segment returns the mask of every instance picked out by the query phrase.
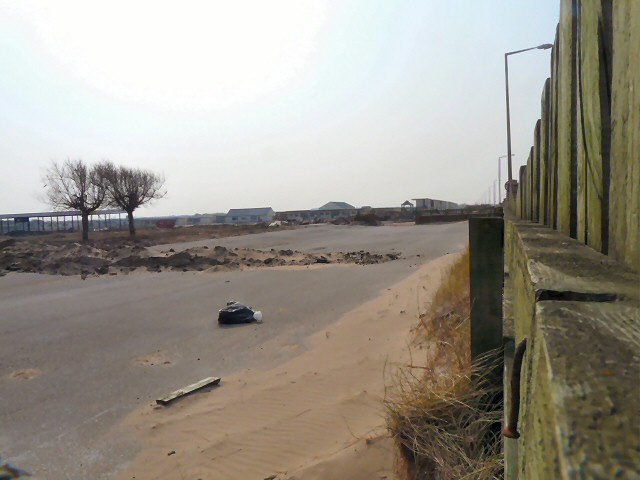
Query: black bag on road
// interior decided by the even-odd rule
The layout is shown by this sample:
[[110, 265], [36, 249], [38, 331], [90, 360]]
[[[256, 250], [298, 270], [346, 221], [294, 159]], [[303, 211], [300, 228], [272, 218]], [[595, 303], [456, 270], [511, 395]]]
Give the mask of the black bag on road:
[[237, 302], [230, 302], [223, 309], [219, 310], [218, 321], [219, 324], [240, 324], [256, 322], [258, 319], [253, 315], [260, 312], [255, 312], [249, 307]]

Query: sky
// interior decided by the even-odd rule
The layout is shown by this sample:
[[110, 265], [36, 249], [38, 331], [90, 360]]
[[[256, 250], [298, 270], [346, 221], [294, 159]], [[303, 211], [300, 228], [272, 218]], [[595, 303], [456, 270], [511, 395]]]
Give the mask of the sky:
[[[391, 207], [413, 198], [433, 198], [468, 204], [491, 200], [498, 175], [498, 157], [506, 154], [504, 52], [552, 43], [559, 14], [559, 0], [350, 0], [118, 1], [0, 1], [0, 214], [51, 210], [44, 199], [42, 177], [53, 161], [81, 159], [91, 164], [103, 160], [164, 174], [167, 196], [135, 213], [139, 216], [226, 212], [229, 208], [272, 207], [275, 211], [317, 208], [329, 201], [344, 201], [356, 206]], [[536, 50], [508, 57], [514, 175], [527, 158], [540, 108], [541, 89], [550, 71], [550, 50]], [[502, 183], [506, 182], [506, 159], [502, 160]]]

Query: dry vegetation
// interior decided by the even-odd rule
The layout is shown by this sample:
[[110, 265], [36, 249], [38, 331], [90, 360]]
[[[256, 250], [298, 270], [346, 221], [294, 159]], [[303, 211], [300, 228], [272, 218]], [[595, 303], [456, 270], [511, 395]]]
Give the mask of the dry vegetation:
[[[469, 342], [469, 253], [468, 248], [446, 274], [427, 311], [421, 317], [415, 331], [413, 362], [396, 371], [396, 390], [386, 401], [389, 429], [396, 440], [400, 452], [398, 468], [401, 477], [412, 480], [435, 479], [441, 480], [502, 478], [503, 465], [499, 434], [502, 409], [496, 407], [496, 399], [501, 398], [501, 388], [487, 378], [495, 369], [499, 357], [493, 353], [471, 364]], [[416, 352], [420, 352], [421, 358], [416, 358]]]

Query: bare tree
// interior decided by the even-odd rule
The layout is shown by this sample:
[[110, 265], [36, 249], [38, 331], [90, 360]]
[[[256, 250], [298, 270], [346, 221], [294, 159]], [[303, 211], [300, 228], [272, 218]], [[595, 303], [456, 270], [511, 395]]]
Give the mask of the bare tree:
[[104, 203], [106, 195], [106, 186], [104, 181], [103, 166], [99, 165], [89, 166], [80, 159], [74, 160], [68, 159], [63, 163], [53, 162], [45, 174], [45, 185], [47, 201], [56, 209], [65, 209], [80, 210], [82, 219], [82, 241], [88, 241], [89, 222], [88, 218], [90, 213], [97, 209]]
[[116, 166], [110, 162], [103, 162], [101, 165], [102, 171], [106, 181], [108, 203], [114, 207], [118, 207], [127, 212], [128, 216], [130, 235], [135, 235], [135, 229], [133, 215], [134, 210], [157, 199], [163, 198], [166, 193], [163, 189], [164, 181], [164, 177], [148, 170], [130, 168], [121, 166]]

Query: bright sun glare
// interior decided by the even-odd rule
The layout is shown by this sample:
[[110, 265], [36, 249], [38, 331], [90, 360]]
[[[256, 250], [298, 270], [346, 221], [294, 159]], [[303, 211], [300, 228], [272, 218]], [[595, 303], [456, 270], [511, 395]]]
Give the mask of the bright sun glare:
[[132, 2], [128, 1], [92, 2], [54, 2], [37, 4], [21, 3], [18, 9], [31, 18], [45, 49], [70, 73], [89, 87], [111, 97], [177, 109], [215, 109], [241, 105], [289, 86], [304, 75], [305, 67], [317, 46], [326, 15], [322, 2], [294, 0], [283, 1], [235, 0], [211, 2]]

